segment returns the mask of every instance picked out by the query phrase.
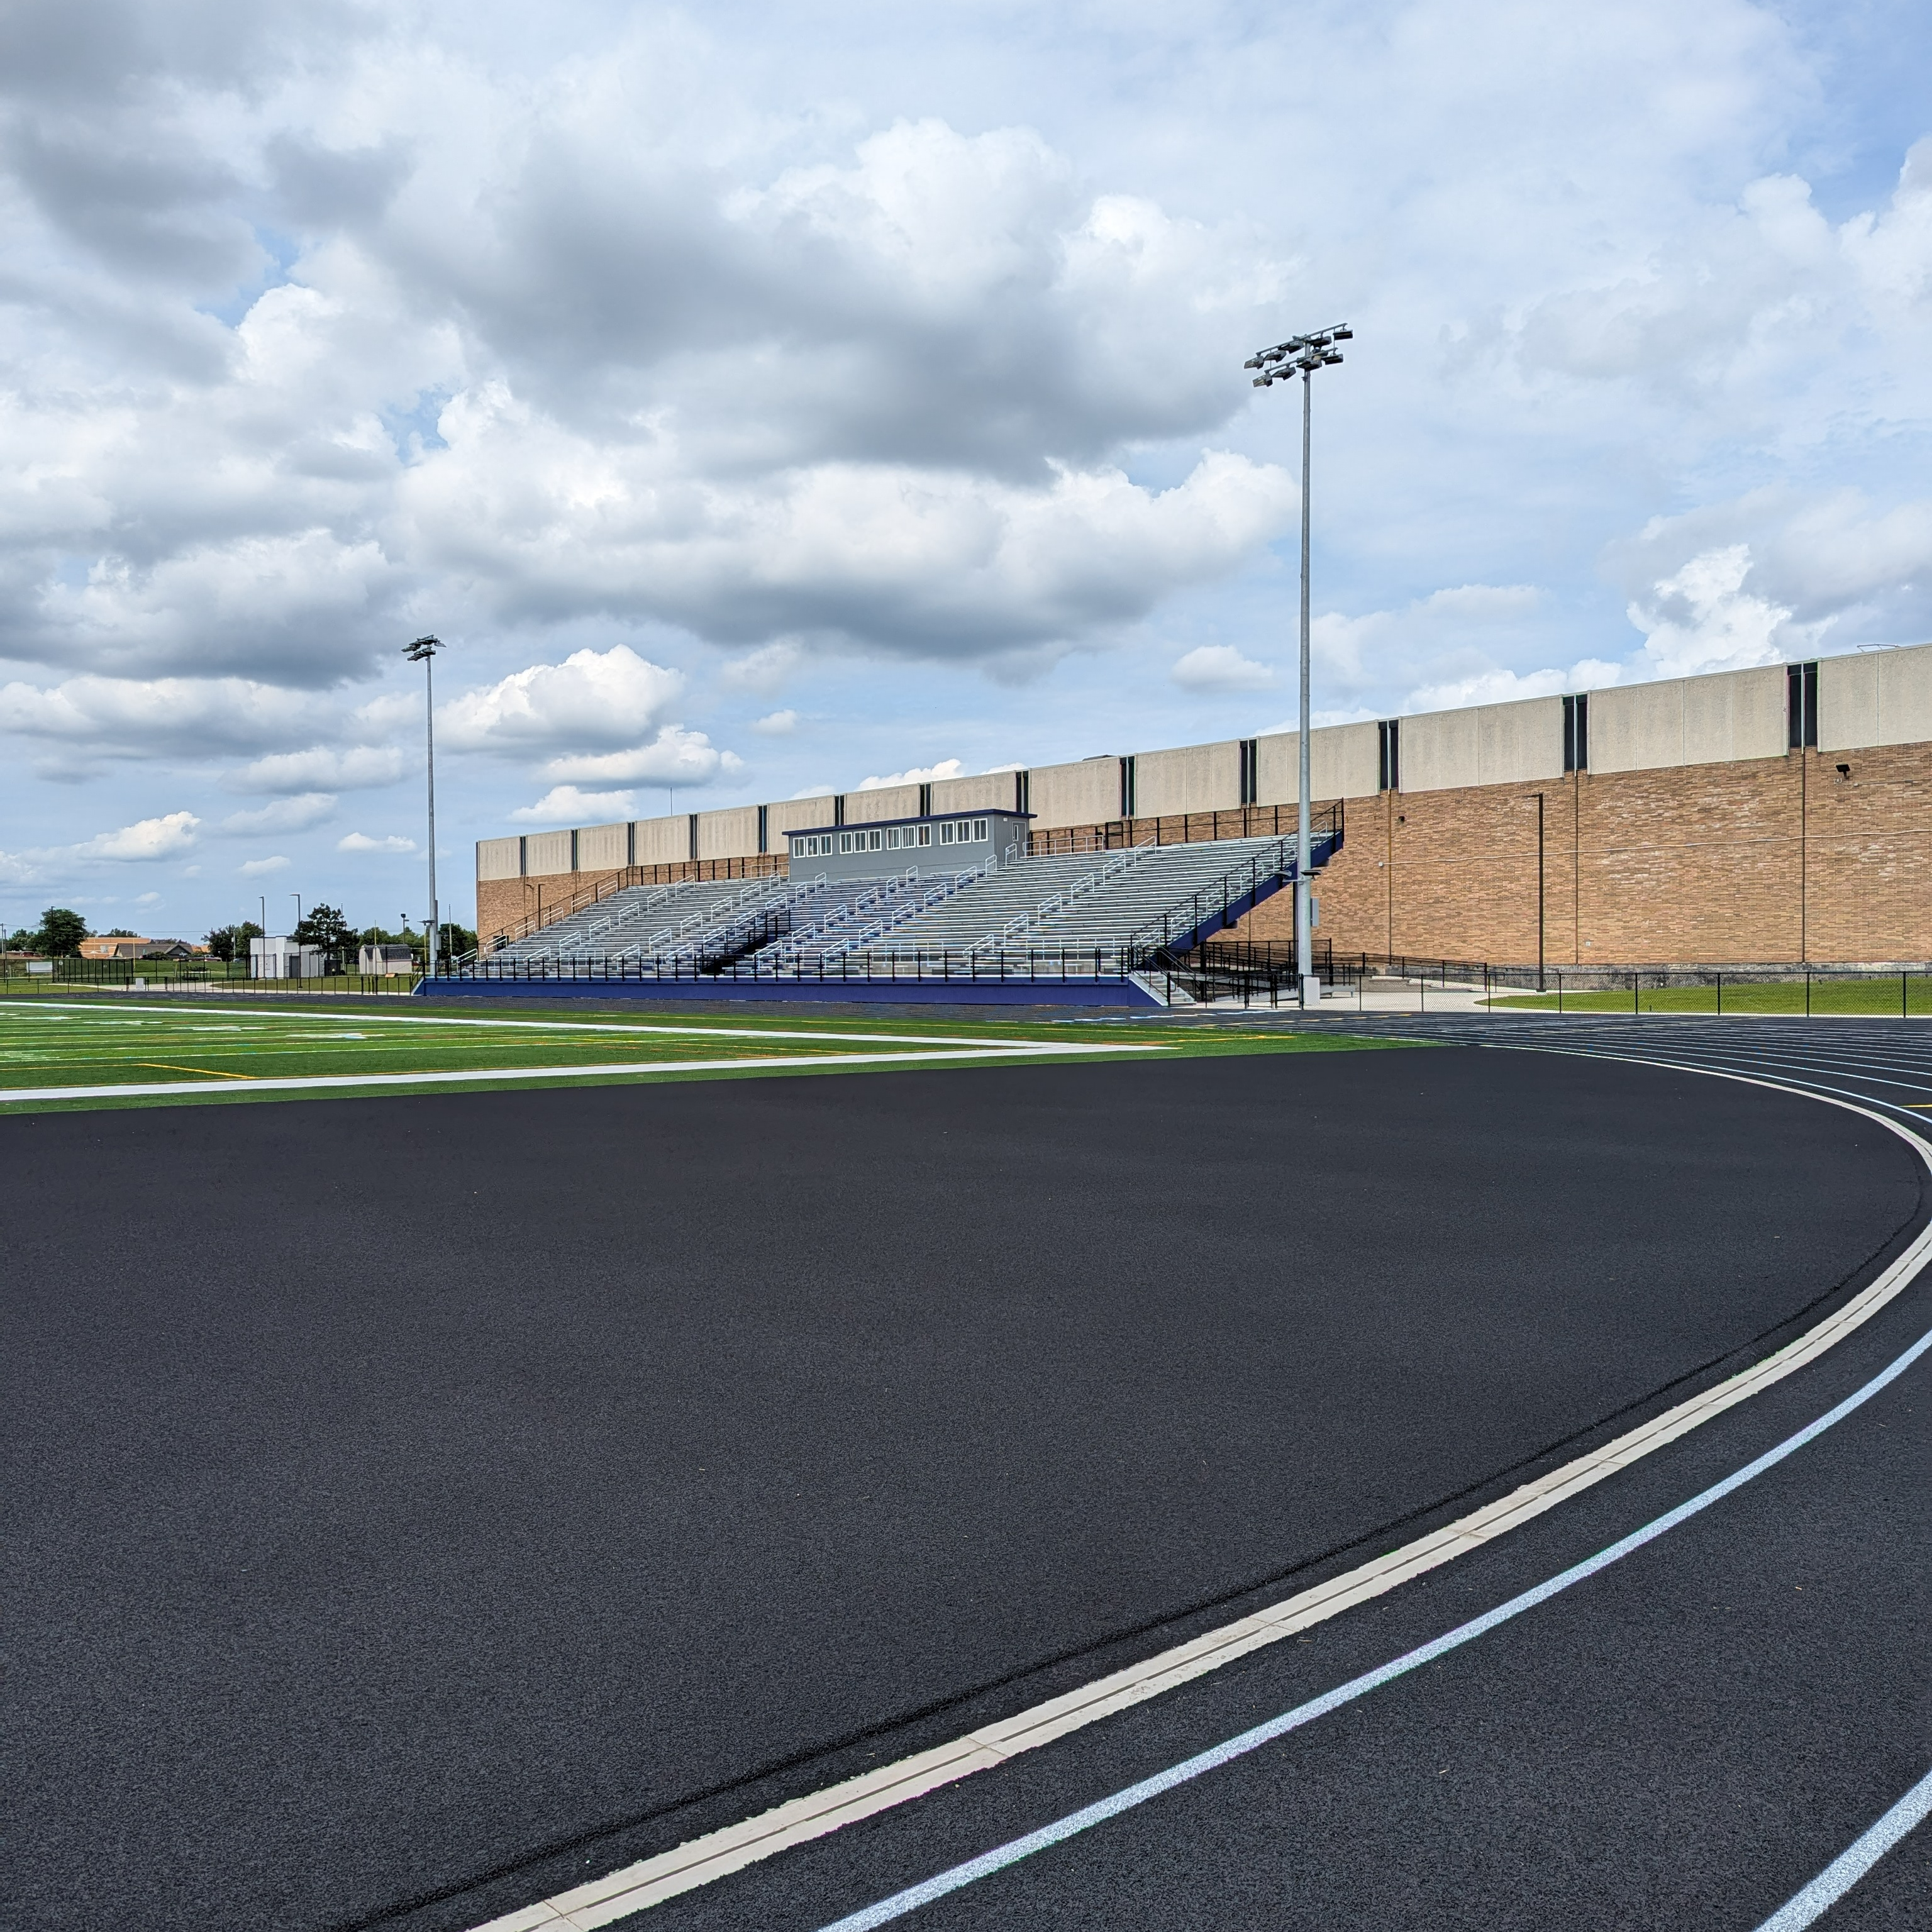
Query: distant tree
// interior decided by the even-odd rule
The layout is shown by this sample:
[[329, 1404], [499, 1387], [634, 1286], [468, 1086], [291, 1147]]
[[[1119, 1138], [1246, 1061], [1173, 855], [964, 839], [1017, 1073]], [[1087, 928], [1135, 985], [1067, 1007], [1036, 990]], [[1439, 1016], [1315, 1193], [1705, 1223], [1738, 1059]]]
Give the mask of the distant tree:
[[34, 936], [34, 949], [50, 958], [77, 957], [80, 941], [91, 934], [82, 916], [68, 908], [50, 908], [44, 914], [40, 930]]
[[204, 936], [212, 957], [224, 963], [248, 958], [250, 940], [262, 936], [262, 928], [254, 922], [244, 922], [239, 924], [214, 928]]
[[103, 936], [111, 938], [136, 938], [146, 936], [136, 934], [130, 929], [116, 927], [110, 929]]
[[339, 910], [326, 904], [318, 904], [295, 926], [292, 936], [299, 944], [317, 946], [328, 951], [340, 951], [353, 945], [356, 937]]
[[24, 952], [32, 950], [38, 936], [37, 932], [23, 928], [16, 929], [5, 939], [5, 949], [10, 952]]

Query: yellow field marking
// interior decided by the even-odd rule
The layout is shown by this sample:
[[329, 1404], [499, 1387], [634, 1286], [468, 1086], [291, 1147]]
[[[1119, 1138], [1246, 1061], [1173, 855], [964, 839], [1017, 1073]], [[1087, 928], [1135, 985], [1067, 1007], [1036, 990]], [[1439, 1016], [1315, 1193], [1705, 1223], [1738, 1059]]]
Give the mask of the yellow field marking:
[[152, 1063], [136, 1062], [130, 1064], [169, 1070], [185, 1071], [213, 1077], [248, 1081], [258, 1077], [245, 1074], [164, 1063]]

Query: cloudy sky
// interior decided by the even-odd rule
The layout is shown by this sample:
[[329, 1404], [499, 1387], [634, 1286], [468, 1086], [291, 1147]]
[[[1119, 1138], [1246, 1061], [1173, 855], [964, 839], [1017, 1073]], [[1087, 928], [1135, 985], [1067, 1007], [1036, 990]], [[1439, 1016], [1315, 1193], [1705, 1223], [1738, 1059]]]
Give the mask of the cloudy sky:
[[349, 0], [14, 0], [1, 16], [0, 915], [10, 927], [66, 902], [93, 922], [173, 934], [321, 898], [385, 923], [424, 906], [421, 681], [400, 647], [435, 630], [445, 898], [467, 917], [470, 841], [518, 830], [848, 788], [901, 771], [980, 770], [1268, 730], [1290, 719], [1299, 429], [1293, 392], [1250, 388], [1242, 359], [1294, 328], [1352, 322], [1348, 362], [1318, 380], [1315, 512], [1317, 715], [1360, 717], [1932, 638], [1932, 25], [1906, 3], [1509, 0], [1312, 7], [1065, 0], [712, 2], [698, 10], [571, 0], [361, 6]]

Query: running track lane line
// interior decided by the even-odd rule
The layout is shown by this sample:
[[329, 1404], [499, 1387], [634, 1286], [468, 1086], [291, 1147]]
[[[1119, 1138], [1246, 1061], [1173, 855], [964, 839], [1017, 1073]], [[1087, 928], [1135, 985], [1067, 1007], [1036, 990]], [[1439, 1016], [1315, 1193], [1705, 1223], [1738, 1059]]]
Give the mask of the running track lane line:
[[[1094, 1827], [1267, 1744], [1478, 1639], [1648, 1545], [1772, 1468], [1863, 1406], [1932, 1348], [1932, 1331], [1928, 1331], [1876, 1376], [1828, 1412], [1740, 1469], [1590, 1558], [1415, 1649], [1240, 1735], [1047, 1826], [824, 1927], [820, 1932], [868, 1932]], [[1910, 1826], [1873, 1850], [1868, 1866]], [[1790, 1922], [1793, 1927], [1810, 1924], [1807, 1917]]]
[[1928, 1774], [1834, 1861], [1757, 1929], [1757, 1932], [1800, 1932], [1813, 1924], [1932, 1811], [1932, 1774]]
[[1063, 1046], [1052, 1043], [893, 1053], [838, 1054], [702, 1060], [681, 1060], [526, 1069], [465, 1070], [439, 1072], [276, 1077], [226, 1076], [248, 1079], [247, 1088], [214, 1086], [207, 1081], [0, 1090], [0, 1107], [19, 1102], [229, 1093], [255, 1094], [346, 1088], [384, 1088], [437, 1084], [592, 1078], [646, 1074], [986, 1060], [995, 1061], [1067, 1054], [1082, 1055], [1170, 1051], [1162, 1045]]
[[[943, 1744], [776, 1807], [488, 1922], [473, 1932], [588, 1932], [977, 1772], [1146, 1700], [1383, 1594], [1490, 1540], [1634, 1463], [1814, 1360], [1894, 1298], [1932, 1255], [1930, 1222], [1869, 1286], [1807, 1334], [1723, 1383], [1467, 1516], [1346, 1574], [1133, 1666]], [[1869, 1107], [1770, 1080], [1694, 1066], [1684, 1069], [1806, 1096], [1864, 1115], [1900, 1138], [1932, 1169], [1932, 1146]]]

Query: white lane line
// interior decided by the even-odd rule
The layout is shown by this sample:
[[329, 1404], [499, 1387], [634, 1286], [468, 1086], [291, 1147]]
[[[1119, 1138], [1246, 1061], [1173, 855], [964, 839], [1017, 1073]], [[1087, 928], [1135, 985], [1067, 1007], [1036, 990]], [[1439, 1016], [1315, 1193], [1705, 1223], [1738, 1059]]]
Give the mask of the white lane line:
[[[950, 1742], [721, 1828], [475, 1928], [475, 1932], [532, 1932], [563, 1925], [584, 1932], [713, 1882], [784, 1850], [896, 1807], [1156, 1696], [1389, 1591], [1502, 1534], [1630, 1466], [1815, 1360], [1895, 1298], [1932, 1254], [1931, 1224], [1864, 1291], [1783, 1349], [1622, 1436], [1415, 1542], [1136, 1665]], [[1870, 1108], [1816, 1094], [1810, 1096], [1868, 1118], [1903, 1139], [1931, 1170], [1932, 1146]], [[1797, 1089], [1756, 1080], [1782, 1093]]]
[[[730, 1038], [791, 1040], [827, 1042], [850, 1040], [867, 1043], [969, 1046], [987, 1044], [987, 1038], [720, 1026], [690, 1024], [520, 1019], [387, 1012], [368, 1016], [365, 1023], [378, 1026], [418, 1026], [663, 1035], [700, 1035]], [[337, 1012], [230, 1007], [200, 1008], [176, 1004], [116, 1006], [110, 1018], [92, 1003], [36, 1000], [30, 1008], [0, 1015], [0, 1018], [26, 1018], [50, 1010], [99, 1016], [103, 1024], [136, 1024], [120, 1016], [130, 1012], [175, 1016], [190, 1014], [260, 1020], [283, 1028], [298, 1027], [305, 1023], [340, 1026], [346, 1016]]]
[[1810, 1926], [1867, 1874], [1881, 1858], [1932, 1813], [1932, 1774], [1928, 1774], [1834, 1861], [1757, 1928], [1757, 1932], [1798, 1932]]
[[1821, 1417], [1736, 1472], [1599, 1552], [1448, 1633], [1283, 1714], [1108, 1797], [821, 1928], [823, 1932], [867, 1932], [1062, 1842], [1267, 1744], [1464, 1646], [1600, 1572], [1719, 1502], [1812, 1442], [1886, 1388], [1932, 1348], [1930, 1330], [1871, 1380]]
[[160, 1096], [218, 1093], [239, 1095], [346, 1088], [383, 1088], [488, 1082], [605, 1078], [646, 1074], [987, 1060], [1000, 1060], [1072, 1054], [1167, 1052], [1173, 1049], [1161, 1044], [1082, 1047], [1047, 1044], [904, 1052], [793, 1055], [715, 1060], [680, 1060], [572, 1066], [249, 1078], [247, 1087], [217, 1086], [207, 1081], [92, 1085], [0, 1090], [0, 1106], [22, 1102], [87, 1099]]

